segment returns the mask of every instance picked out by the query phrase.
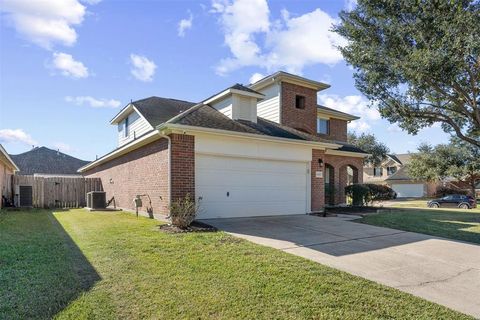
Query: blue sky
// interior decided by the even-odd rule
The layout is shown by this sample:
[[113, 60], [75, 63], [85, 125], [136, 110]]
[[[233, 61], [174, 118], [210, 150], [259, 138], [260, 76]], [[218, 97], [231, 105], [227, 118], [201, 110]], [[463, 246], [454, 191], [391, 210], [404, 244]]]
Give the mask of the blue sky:
[[361, 116], [362, 120], [352, 124], [349, 129], [359, 132], [372, 132], [395, 153], [414, 151], [420, 142], [439, 143], [447, 141], [448, 137], [439, 127], [424, 129], [416, 136], [407, 135], [397, 127], [380, 118], [376, 110], [368, 108], [368, 101], [355, 89], [351, 69], [347, 66], [334, 46], [344, 44], [344, 40], [329, 31], [329, 26], [336, 22], [339, 11], [355, 4], [350, 1], [275, 1], [253, 0], [176, 1], [50, 0], [3, 0], [1, 4], [0, 39], [0, 141], [9, 152], [14, 154], [30, 150], [32, 145], [56, 148], [79, 158], [90, 160], [116, 148], [116, 129], [108, 122], [128, 101], [153, 96], [170, 97], [196, 102], [237, 82], [247, 84], [253, 79], [281, 70], [297, 73], [309, 78], [329, 83], [331, 88], [319, 93], [319, 103]]

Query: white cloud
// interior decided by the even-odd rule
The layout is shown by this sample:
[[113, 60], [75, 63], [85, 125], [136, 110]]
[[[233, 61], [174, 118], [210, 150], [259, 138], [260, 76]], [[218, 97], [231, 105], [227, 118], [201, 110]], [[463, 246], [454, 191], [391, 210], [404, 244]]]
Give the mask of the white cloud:
[[0, 129], [0, 142], [7, 143], [24, 143], [22, 144], [34, 145], [38, 143], [28, 134], [23, 130], [21, 129]]
[[132, 66], [131, 73], [135, 78], [141, 81], [148, 82], [152, 81], [155, 71], [157, 67], [155, 63], [144, 56], [132, 54], [130, 56]]
[[260, 80], [265, 77], [263, 74], [259, 73], [256, 73], [252, 74], [252, 75], [249, 80], [249, 83], [252, 84]]
[[193, 16], [190, 12], [189, 14], [189, 18], [180, 20], [180, 21], [178, 25], [178, 36], [183, 37], [185, 36], [186, 30], [188, 30], [192, 28], [193, 18]]
[[391, 124], [387, 127], [387, 131], [392, 132], [402, 132], [402, 129], [397, 125], [399, 124], [393, 123], [395, 124]]
[[308, 65], [320, 63], [332, 65], [342, 60], [342, 56], [335, 46], [345, 44], [345, 39], [330, 31], [332, 25], [338, 21], [319, 9], [294, 18], [285, 8], [281, 12], [282, 20], [271, 21], [269, 8], [266, 0], [242, 0], [226, 1], [214, 0], [212, 4], [212, 12], [220, 15], [219, 21], [224, 31], [224, 41], [231, 51], [232, 57], [222, 59], [216, 69], [217, 73], [224, 74], [245, 66], [259, 66], [270, 71], [283, 68], [290, 72], [301, 73], [304, 67]]
[[65, 96], [65, 101], [81, 106], [84, 105], [89, 105], [90, 107], [97, 108], [118, 108], [121, 104], [121, 102], [117, 100], [113, 99], [99, 99], [89, 96], [76, 96], [78, 97], [67, 96], [66, 98]]
[[60, 70], [63, 75], [68, 77], [79, 78], [85, 78], [89, 76], [88, 68], [84, 66], [82, 62], [76, 60], [70, 55], [65, 53], [59, 52], [54, 52], [53, 55], [53, 59], [52, 63], [54, 68]]
[[8, 20], [20, 35], [26, 39], [46, 49], [51, 49], [54, 44], [58, 43], [69, 46], [73, 45], [77, 39], [77, 34], [74, 27], [82, 22], [86, 12], [85, 7], [78, 0], [44, 0], [40, 1], [24, 0], [3, 0], [0, 9], [0, 11], [5, 12]]
[[381, 117], [379, 111], [374, 107], [369, 107], [370, 103], [366, 98], [358, 95], [353, 95], [341, 97], [337, 95], [321, 94], [318, 97], [318, 103], [323, 106], [361, 117], [359, 120], [355, 120], [349, 123], [349, 128], [355, 131], [362, 132], [368, 131], [371, 127], [371, 123], [378, 121]]

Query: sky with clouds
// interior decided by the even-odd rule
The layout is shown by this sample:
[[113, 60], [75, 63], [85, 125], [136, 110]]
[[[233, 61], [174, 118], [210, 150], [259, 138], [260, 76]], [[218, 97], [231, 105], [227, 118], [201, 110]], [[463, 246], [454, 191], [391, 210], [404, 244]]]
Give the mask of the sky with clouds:
[[54, 148], [89, 161], [116, 148], [116, 129], [108, 122], [121, 108], [131, 101], [151, 96], [168, 97], [197, 102], [235, 83], [248, 84], [278, 70], [283, 70], [328, 83], [332, 87], [319, 93], [318, 100], [320, 104], [363, 117], [349, 125], [350, 130], [358, 132], [371, 132], [388, 145], [392, 152], [401, 153], [414, 150], [422, 141], [435, 144], [447, 141], [448, 137], [437, 125], [423, 130], [416, 136], [408, 135], [397, 126], [382, 119], [378, 113], [354, 87], [353, 72], [335, 47], [345, 45], [345, 40], [330, 31], [332, 24], [338, 23], [338, 13], [355, 5], [354, 1], [305, 1], [227, 0], [183, 1], [45, 0], [1, 0], [0, 8], [0, 141], [10, 153], [15, 154], [30, 150], [33, 145]]

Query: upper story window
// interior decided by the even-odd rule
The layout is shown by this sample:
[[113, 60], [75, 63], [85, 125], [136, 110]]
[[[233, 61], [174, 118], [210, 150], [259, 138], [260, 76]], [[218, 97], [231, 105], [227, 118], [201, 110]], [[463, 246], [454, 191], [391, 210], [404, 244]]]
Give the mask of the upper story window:
[[129, 133], [129, 117], [126, 117], [124, 121], [124, 137], [128, 137]]
[[393, 166], [390, 167], [387, 167], [387, 175], [389, 175], [389, 176], [394, 174], [395, 172], [396, 174], [397, 168]]
[[298, 109], [305, 109], [305, 97], [300, 95], [296, 95], [295, 100], [295, 107]]
[[383, 168], [381, 167], [374, 167], [373, 172], [375, 177], [379, 177], [383, 176]]
[[325, 134], [328, 135], [330, 130], [330, 123], [328, 119], [325, 119], [317, 118], [317, 133], [321, 134]]

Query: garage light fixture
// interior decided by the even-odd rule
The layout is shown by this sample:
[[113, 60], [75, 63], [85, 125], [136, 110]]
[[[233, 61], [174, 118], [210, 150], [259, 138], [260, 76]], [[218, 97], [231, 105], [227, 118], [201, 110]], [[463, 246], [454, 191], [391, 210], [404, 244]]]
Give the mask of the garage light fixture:
[[318, 159], [319, 168], [320, 167], [324, 166], [323, 165], [323, 160], [322, 159]]

